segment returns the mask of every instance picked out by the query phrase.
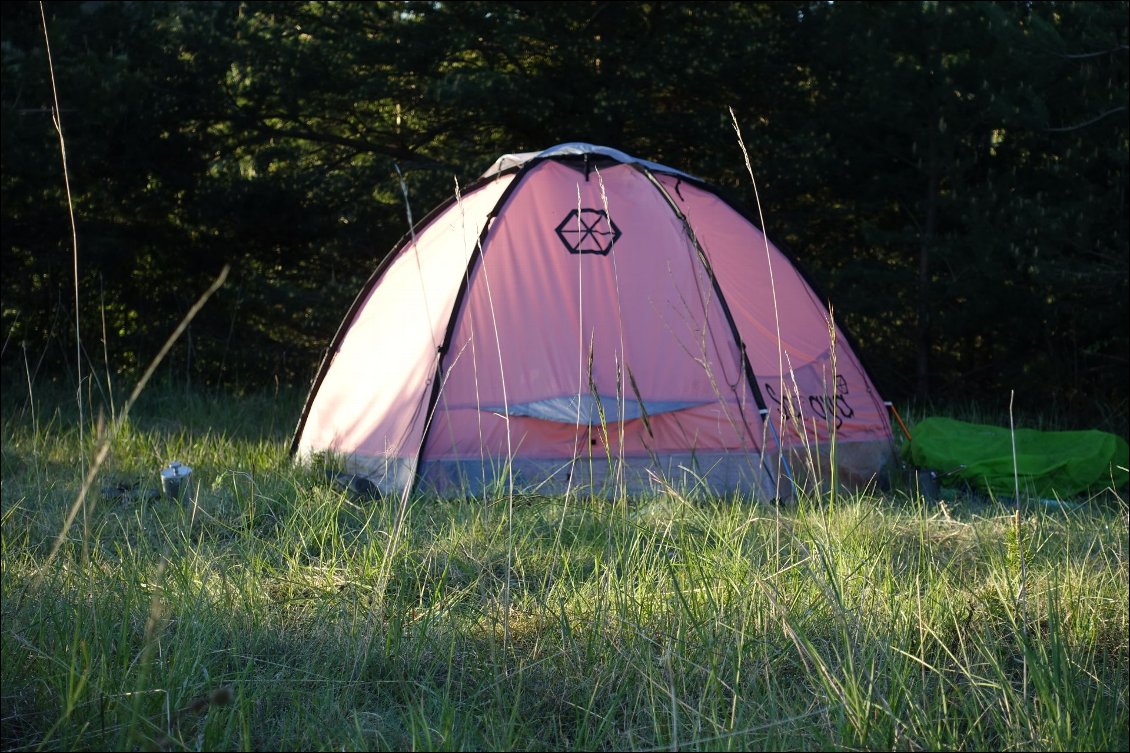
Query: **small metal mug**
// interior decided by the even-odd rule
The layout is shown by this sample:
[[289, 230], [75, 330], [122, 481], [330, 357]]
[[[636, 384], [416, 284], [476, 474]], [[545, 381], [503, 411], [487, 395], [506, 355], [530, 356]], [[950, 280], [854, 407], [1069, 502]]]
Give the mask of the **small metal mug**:
[[182, 501], [190, 483], [192, 468], [182, 464], [178, 461], [174, 461], [160, 471], [162, 494], [178, 501]]

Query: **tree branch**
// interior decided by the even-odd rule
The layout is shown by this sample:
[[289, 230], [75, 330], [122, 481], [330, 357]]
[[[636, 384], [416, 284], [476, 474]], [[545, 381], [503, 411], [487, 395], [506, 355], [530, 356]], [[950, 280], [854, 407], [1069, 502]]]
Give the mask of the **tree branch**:
[[1111, 115], [1119, 112], [1123, 112], [1127, 110], [1127, 106], [1119, 106], [1103, 113], [1088, 121], [1071, 126], [1059, 127], [1050, 127], [1043, 129], [1047, 132], [1067, 132], [1081, 129], [1091, 125]]
[[1058, 56], [1065, 59], [1085, 59], [1104, 56], [1124, 50], [1130, 49], [1130, 46], [1123, 44], [1109, 50], [1087, 53], [1072, 54], [1060, 53], [1054, 53]]

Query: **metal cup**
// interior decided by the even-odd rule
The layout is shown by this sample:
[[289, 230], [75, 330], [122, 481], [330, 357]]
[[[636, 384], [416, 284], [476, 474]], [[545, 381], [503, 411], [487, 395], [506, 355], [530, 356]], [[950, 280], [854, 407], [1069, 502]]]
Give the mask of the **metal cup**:
[[162, 493], [169, 498], [182, 501], [190, 483], [192, 468], [182, 464], [178, 461], [174, 461], [160, 471]]

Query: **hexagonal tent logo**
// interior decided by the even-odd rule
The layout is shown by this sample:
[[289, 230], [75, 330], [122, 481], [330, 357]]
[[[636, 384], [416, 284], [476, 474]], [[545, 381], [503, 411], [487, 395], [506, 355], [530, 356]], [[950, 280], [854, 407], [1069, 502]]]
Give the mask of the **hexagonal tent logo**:
[[572, 209], [556, 228], [556, 233], [570, 253], [607, 255], [615, 243], [621, 236], [621, 231], [610, 219], [605, 210], [586, 209]]

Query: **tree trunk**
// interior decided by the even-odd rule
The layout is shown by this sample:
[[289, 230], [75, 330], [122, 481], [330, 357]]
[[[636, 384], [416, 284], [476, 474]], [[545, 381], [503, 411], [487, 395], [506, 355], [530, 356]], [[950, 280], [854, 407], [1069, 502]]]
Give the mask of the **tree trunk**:
[[938, 140], [937, 124], [930, 129], [927, 158], [927, 189], [925, 199], [925, 220], [922, 231], [919, 260], [917, 291], [916, 397], [923, 402], [929, 399], [929, 354], [931, 347], [931, 335], [930, 254], [935, 236], [939, 181]]

